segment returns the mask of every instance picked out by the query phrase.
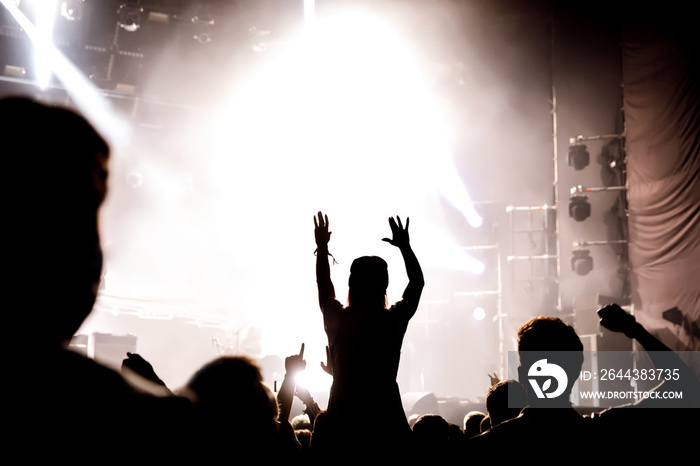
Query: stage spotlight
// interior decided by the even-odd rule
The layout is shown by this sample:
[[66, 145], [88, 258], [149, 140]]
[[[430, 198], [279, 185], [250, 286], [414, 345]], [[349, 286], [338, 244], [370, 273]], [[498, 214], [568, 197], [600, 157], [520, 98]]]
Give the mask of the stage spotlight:
[[482, 307], [478, 306], [480, 307], [475, 307], [472, 314], [474, 319], [478, 321], [484, 320], [484, 319], [486, 315], [486, 310]]
[[212, 40], [210, 32], [206, 30], [202, 30], [197, 33], [193, 36], [193, 38], [202, 44], [206, 44], [210, 42]]
[[677, 325], [682, 325], [683, 321], [683, 316], [682, 311], [677, 308], [679, 307], [674, 307], [670, 309], [663, 312], [662, 315], [663, 319], [668, 321]]
[[69, 21], [76, 21], [81, 20], [84, 0], [69, 0], [61, 2], [60, 12], [61, 16], [65, 19]]
[[571, 262], [572, 269], [576, 274], [581, 275], [586, 275], [592, 270], [593, 266], [593, 260], [590, 255], [590, 251], [583, 249], [573, 250], [573, 256]]
[[27, 73], [26, 68], [20, 66], [10, 65], [5, 65], [4, 74], [7, 76], [18, 78], [25, 78]]
[[259, 29], [255, 26], [253, 26], [248, 29], [248, 33], [250, 37], [251, 45], [252, 50], [256, 52], [263, 52], [267, 51], [269, 38], [271, 31], [264, 29]]
[[119, 16], [118, 21], [118, 25], [129, 32], [134, 32], [140, 28], [141, 24], [141, 16], [143, 12], [143, 8], [137, 5], [136, 6], [125, 3], [119, 6], [118, 12]]
[[568, 165], [574, 167], [575, 170], [581, 170], [590, 164], [590, 155], [585, 145], [576, 144], [569, 147], [568, 161]]
[[570, 199], [569, 211], [570, 217], [574, 218], [578, 222], [586, 220], [590, 216], [591, 212], [591, 206], [586, 196], [575, 196]]
[[587, 197], [583, 194], [584, 188], [580, 186], [575, 186], [570, 189], [570, 200], [569, 211], [570, 217], [574, 218], [577, 221], [583, 221], [591, 215], [591, 207]]
[[212, 28], [215, 23], [214, 19], [204, 19], [197, 16], [192, 18], [192, 22], [195, 26], [197, 28], [193, 38], [203, 45], [212, 41]]

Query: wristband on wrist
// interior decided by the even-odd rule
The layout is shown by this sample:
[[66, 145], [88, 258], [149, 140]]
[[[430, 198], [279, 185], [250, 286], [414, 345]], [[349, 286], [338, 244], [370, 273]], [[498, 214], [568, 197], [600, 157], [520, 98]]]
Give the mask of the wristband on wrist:
[[322, 248], [318, 247], [317, 248], [314, 252], [314, 255], [318, 256], [319, 253], [328, 255], [329, 256], [333, 259], [333, 263], [336, 264], [337, 264], [337, 262], [334, 257], [328, 250], [327, 244], [326, 246]]

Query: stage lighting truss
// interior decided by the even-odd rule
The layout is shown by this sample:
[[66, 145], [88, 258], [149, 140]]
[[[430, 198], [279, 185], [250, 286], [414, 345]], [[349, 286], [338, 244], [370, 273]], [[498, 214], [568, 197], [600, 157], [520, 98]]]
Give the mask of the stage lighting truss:
[[[508, 215], [510, 235], [510, 253], [506, 258], [509, 264], [511, 286], [516, 286], [528, 292], [549, 298], [554, 298], [553, 287], [558, 285], [560, 264], [559, 248], [557, 238], [557, 209], [555, 205], [544, 204], [537, 206], [507, 206], [505, 211]], [[552, 308], [561, 309], [557, 292], [556, 303], [552, 303]]]
[[578, 241], [573, 243], [573, 248], [571, 262], [572, 271], [579, 275], [586, 275], [592, 271], [593, 267], [593, 259], [590, 254], [589, 246], [628, 245], [628, 240], [609, 240], [607, 241]]
[[620, 139], [624, 136], [620, 134], [609, 134], [605, 135], [586, 136], [580, 135], [575, 137], [569, 138], [569, 142], [568, 165], [578, 171], [584, 169], [590, 164], [590, 154], [584, 142], [601, 140], [608, 141]]
[[624, 186], [594, 187], [588, 188], [578, 185], [570, 188], [570, 194], [569, 215], [577, 221], [581, 222], [587, 219], [591, 214], [591, 206], [588, 200], [587, 194], [590, 193], [606, 191], [622, 191], [628, 188]]
[[141, 18], [144, 11], [139, 2], [128, 2], [120, 5], [118, 11], [118, 25], [125, 30], [129, 32], [136, 32], [141, 26]]
[[[475, 255], [483, 262], [483, 266], [486, 268], [481, 274], [488, 275], [484, 279], [476, 282], [481, 289], [468, 291], [461, 291], [453, 293], [455, 297], [466, 297], [470, 302], [472, 310], [477, 320], [482, 320], [489, 309], [496, 313], [493, 317], [494, 321], [502, 315], [501, 308], [502, 279], [500, 247], [496, 244], [494, 245], [468, 246], [461, 249]], [[477, 317], [481, 314], [481, 318]]]

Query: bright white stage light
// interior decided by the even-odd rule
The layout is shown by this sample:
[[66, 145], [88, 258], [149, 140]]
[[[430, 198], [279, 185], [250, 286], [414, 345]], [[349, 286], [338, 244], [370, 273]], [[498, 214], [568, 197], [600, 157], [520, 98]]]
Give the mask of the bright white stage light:
[[72, 99], [81, 112], [107, 140], [113, 148], [126, 145], [130, 137], [130, 128], [127, 123], [116, 117], [107, 100], [101, 95], [91, 81], [60, 52], [46, 37], [46, 32], [40, 32], [18, 8], [12, 0], [0, 0], [30, 39], [42, 58], [48, 69], [52, 71], [61, 82]]
[[[357, 256], [375, 254], [386, 258], [390, 268], [389, 301], [399, 300], [407, 281], [399, 252], [380, 239], [391, 234], [387, 219], [391, 215], [411, 216], [411, 236], [425, 263], [434, 258], [438, 268], [479, 274], [485, 266], [467, 254], [441, 223], [435, 220], [432, 199], [452, 185], [458, 199], [462, 184], [452, 165], [449, 141], [423, 65], [390, 24], [362, 13], [345, 14], [330, 18], [317, 16], [309, 29], [292, 41], [269, 50], [245, 83], [238, 81], [230, 102], [222, 102], [222, 115], [210, 115], [219, 125], [215, 138], [216, 148], [197, 147], [201, 186], [207, 189], [185, 196], [171, 195], [171, 173], [162, 169], [148, 177], [147, 194], [158, 198], [158, 209], [144, 222], [157, 225], [157, 234], [145, 235], [135, 227], [134, 254], [123, 264], [140, 271], [140, 280], [151, 293], [161, 283], [184, 284], [177, 290], [195, 295], [199, 313], [206, 309], [261, 327], [271, 353], [284, 353], [293, 342], [305, 317], [319, 317], [317, 297], [313, 285], [313, 214], [320, 209], [329, 215], [333, 237], [330, 248], [340, 265], [332, 270], [339, 299], [344, 302], [349, 264]], [[324, 348], [326, 338], [320, 326], [317, 335], [304, 336], [308, 347]], [[185, 237], [189, 250], [173, 254]]]
[[308, 27], [312, 26], [312, 24], [315, 18], [315, 0], [303, 0], [304, 11], [305, 25]]
[[[221, 221], [216, 230], [228, 245], [227, 253], [242, 271], [241, 280], [265, 275], [267, 283], [284, 284], [294, 295], [309, 285], [292, 264], [301, 245], [306, 244], [313, 248], [309, 217], [320, 209], [329, 215], [333, 237], [331, 252], [344, 266], [333, 272], [337, 290], [342, 302], [347, 278], [342, 276], [351, 260], [361, 255], [383, 255], [390, 264], [389, 301], [398, 300], [405, 286], [403, 264], [392, 259], [393, 250], [380, 239], [390, 235], [387, 218], [392, 215], [411, 216], [412, 239], [422, 248], [426, 263], [432, 258], [438, 268], [481, 274], [485, 265], [467, 254], [441, 224], [430, 224], [432, 201], [442, 191], [475, 224], [480, 223], [454, 166], [448, 135], [424, 66], [391, 23], [361, 11], [345, 11], [335, 16], [316, 16], [312, 24], [294, 39], [274, 49], [245, 83], [240, 84], [220, 117], [212, 182], [220, 194]], [[260, 309], [266, 303], [255, 303], [255, 315], [277, 315], [282, 311], [272, 303], [273, 309]], [[252, 298], [266, 295], [270, 291], [239, 283]], [[307, 260], [304, 250], [300, 252], [300, 264]], [[309, 308], [317, 307], [312, 294]]]
[[442, 181], [440, 190], [445, 198], [449, 202], [462, 213], [472, 227], [477, 228], [483, 224], [483, 220], [474, 207], [473, 203], [462, 181], [457, 174], [456, 168], [448, 165], [448, 161], [444, 161], [445, 168], [441, 172], [440, 177]]
[[143, 8], [138, 5], [131, 5], [124, 3], [119, 6], [118, 13], [118, 26], [129, 32], [136, 32], [141, 26], [141, 21], [143, 12]]
[[295, 378], [296, 383], [313, 393], [324, 392], [328, 392], [332, 383], [332, 377], [321, 369], [317, 364], [312, 367], [307, 361], [307, 368], [303, 371], [298, 373]]
[[61, 2], [60, 11], [61, 16], [68, 21], [78, 21], [82, 19], [82, 13], [83, 5], [85, 0], [65, 0]]
[[52, 71], [50, 63], [50, 47], [52, 46], [54, 22], [57, 9], [57, 4], [56, 0], [33, 0], [31, 4], [35, 14], [36, 20], [36, 26], [37, 40], [34, 44], [37, 84], [41, 90], [45, 90], [48, 86], [52, 75]]
[[[384, 198], [390, 206], [414, 205], [418, 192], [440, 192], [465, 215], [472, 225], [479, 225], [481, 221], [451, 161], [451, 150], [424, 71], [404, 42], [388, 24], [361, 12], [345, 12], [341, 15], [317, 19], [304, 33], [280, 49], [275, 59], [238, 92], [230, 106], [231, 111], [221, 119], [221, 147], [229, 153], [236, 152], [245, 172], [258, 168], [267, 172], [270, 184], [280, 188], [293, 182], [296, 193], [315, 184], [320, 188], [330, 181], [337, 192], [350, 179], [353, 199], [344, 194], [350, 211], [364, 204], [374, 206]], [[241, 181], [251, 183], [252, 179], [248, 176]]]
[[480, 321], [484, 319], [486, 315], [486, 310], [482, 307], [477, 307], [473, 309], [473, 318], [478, 321]]
[[485, 271], [485, 264], [472, 256], [467, 252], [462, 249], [458, 248], [456, 244], [449, 244], [449, 250], [446, 248], [447, 244], [442, 247], [443, 263], [446, 268], [458, 271], [464, 271], [472, 274], [479, 275]]

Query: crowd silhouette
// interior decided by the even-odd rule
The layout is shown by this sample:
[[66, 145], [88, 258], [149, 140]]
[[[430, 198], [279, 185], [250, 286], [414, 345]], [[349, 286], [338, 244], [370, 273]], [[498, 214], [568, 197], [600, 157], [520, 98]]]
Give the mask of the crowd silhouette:
[[[409, 279], [400, 302], [387, 304], [388, 264], [382, 257], [362, 256], [351, 263], [346, 304], [338, 301], [330, 274], [329, 218], [320, 211], [314, 218], [318, 298], [328, 342], [327, 361], [321, 365], [333, 380], [328, 405], [320, 408], [306, 388], [297, 386], [294, 376], [305, 369], [304, 346], [285, 359], [285, 378], [277, 393], [265, 384], [257, 360], [246, 356], [221, 356], [198, 369], [183, 388], [167, 387], [150, 363], [138, 354], [125, 354], [121, 374], [67, 349], [68, 342], [89, 314], [96, 298], [102, 264], [98, 219], [100, 208], [108, 192], [109, 146], [83, 117], [74, 111], [19, 97], [0, 100], [0, 113], [15, 116], [6, 122], [6, 161], [10, 175], [3, 185], [8, 232], [3, 263], [13, 317], [10, 344], [20, 346], [23, 332], [32, 332], [36, 343], [9, 358], [7, 455], [29, 463], [90, 458], [99, 463], [225, 462], [252, 464], [351, 464], [389, 461], [393, 464], [457, 464], [555, 458], [561, 463], [589, 463], [604, 458], [644, 460], [646, 455], [667, 453], [670, 444], [692, 449], [692, 437], [697, 434], [700, 381], [679, 356], [655, 338], [628, 313], [614, 303], [599, 310], [601, 325], [637, 341], [649, 354], [656, 368], [675, 369], [678, 377], [665, 379], [655, 390], [675, 390], [685, 394], [682, 401], [650, 398], [583, 416], [573, 406], [569, 397], [583, 365], [583, 345], [574, 328], [556, 317], [535, 317], [518, 329], [519, 379], [493, 380], [486, 394], [486, 412], [468, 413], [461, 427], [451, 423], [438, 413], [422, 415], [409, 425], [396, 379], [404, 335], [417, 310], [424, 285], [423, 272], [409, 240], [409, 218], [389, 217], [390, 237], [380, 239], [400, 252]], [[290, 419], [294, 396], [304, 404], [304, 415]], [[554, 379], [540, 385], [533, 379], [550, 371]]]

